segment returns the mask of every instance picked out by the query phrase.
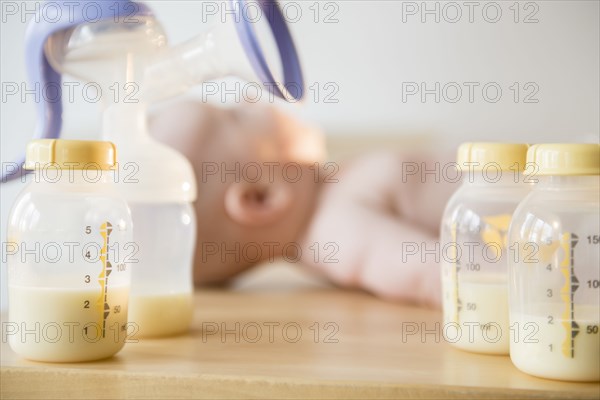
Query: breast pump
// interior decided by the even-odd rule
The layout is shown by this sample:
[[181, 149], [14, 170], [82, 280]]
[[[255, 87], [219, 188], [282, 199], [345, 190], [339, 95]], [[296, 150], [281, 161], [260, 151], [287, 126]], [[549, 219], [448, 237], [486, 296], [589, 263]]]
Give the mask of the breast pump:
[[[27, 47], [30, 80], [44, 84], [60, 82], [60, 73], [68, 74], [84, 81], [99, 84], [103, 94], [102, 138], [115, 144], [119, 152], [120, 172], [117, 187], [130, 206], [133, 223], [133, 240], [140, 248], [132, 268], [132, 284], [129, 306], [129, 321], [138, 325], [140, 336], [165, 336], [188, 331], [192, 316], [192, 271], [196, 221], [192, 204], [196, 198], [196, 182], [191, 165], [181, 154], [151, 138], [148, 133], [146, 112], [149, 104], [180, 94], [191, 87], [211, 79], [234, 76], [261, 83], [270, 95], [292, 102], [302, 97], [304, 85], [296, 51], [281, 11], [274, 1], [249, 2], [237, 0], [221, 3], [230, 8], [231, 20], [180, 45], [169, 47], [164, 31], [150, 10], [144, 5], [124, 0], [105, 2], [92, 2], [100, 11], [100, 17], [88, 22], [82, 8], [88, 1], [73, 2], [68, 16], [65, 11], [57, 24], [32, 23], [28, 30]], [[44, 122], [36, 136], [48, 138], [58, 137], [61, 124], [61, 100], [39, 104], [38, 116]], [[244, 11], [251, 2], [261, 13], [260, 18], [250, 20]], [[120, 96], [115, 96], [114, 85], [118, 85]]]

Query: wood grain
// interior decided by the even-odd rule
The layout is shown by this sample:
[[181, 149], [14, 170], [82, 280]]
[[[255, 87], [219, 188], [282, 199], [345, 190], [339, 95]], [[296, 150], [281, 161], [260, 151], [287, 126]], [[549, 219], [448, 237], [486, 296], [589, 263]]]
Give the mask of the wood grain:
[[[157, 340], [140, 339], [138, 343], [130, 343], [115, 357], [99, 362], [75, 364], [42, 364], [21, 359], [10, 350], [3, 335], [1, 351], [1, 397], [8, 399], [54, 398], [59, 399], [92, 398], [419, 398], [600, 398], [599, 383], [570, 383], [534, 378], [518, 371], [508, 357], [473, 354], [454, 349], [443, 341], [439, 327], [441, 316], [439, 312], [385, 302], [363, 293], [305, 285], [304, 287], [283, 291], [246, 288], [242, 290], [203, 290], [195, 294], [196, 307], [193, 331], [188, 335]], [[426, 336], [405, 334], [414, 327], [430, 330]], [[259, 337], [257, 326], [263, 331]]]

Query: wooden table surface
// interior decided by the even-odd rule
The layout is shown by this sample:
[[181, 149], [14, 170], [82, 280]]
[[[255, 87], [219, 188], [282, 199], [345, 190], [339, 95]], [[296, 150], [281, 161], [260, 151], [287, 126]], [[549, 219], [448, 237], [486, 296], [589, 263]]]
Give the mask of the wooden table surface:
[[[457, 350], [444, 342], [436, 325], [441, 319], [440, 313], [381, 301], [367, 294], [340, 290], [319, 285], [273, 286], [255, 282], [232, 290], [203, 290], [196, 293], [196, 307], [193, 331], [187, 335], [163, 339], [141, 339], [136, 343], [129, 343], [116, 357], [100, 362], [73, 364], [43, 364], [21, 359], [12, 352], [3, 337], [1, 348], [1, 398], [58, 398], [62, 399], [141, 398], [440, 398], [556, 398], [599, 399], [600, 385], [596, 383], [575, 383], [547, 380], [528, 376], [515, 368], [508, 357], [478, 355]], [[430, 330], [426, 335], [407, 333], [415, 328]]]

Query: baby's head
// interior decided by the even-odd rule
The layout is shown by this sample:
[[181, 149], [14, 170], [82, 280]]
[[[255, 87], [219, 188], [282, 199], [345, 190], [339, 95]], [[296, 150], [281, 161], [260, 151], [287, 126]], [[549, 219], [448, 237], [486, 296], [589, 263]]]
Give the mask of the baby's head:
[[258, 105], [244, 105], [231, 109], [218, 108], [199, 102], [187, 101], [161, 110], [151, 121], [151, 131], [153, 136], [178, 150], [190, 160], [194, 168], [198, 185], [198, 199], [195, 204], [197, 223], [197, 244], [195, 258], [195, 282], [200, 283], [218, 283], [260, 261], [281, 255], [284, 250], [287, 256], [293, 258], [298, 247], [296, 240], [310, 218], [318, 186], [318, 167], [314, 164], [323, 161], [325, 154], [324, 140], [320, 132], [303, 124], [272, 106]]

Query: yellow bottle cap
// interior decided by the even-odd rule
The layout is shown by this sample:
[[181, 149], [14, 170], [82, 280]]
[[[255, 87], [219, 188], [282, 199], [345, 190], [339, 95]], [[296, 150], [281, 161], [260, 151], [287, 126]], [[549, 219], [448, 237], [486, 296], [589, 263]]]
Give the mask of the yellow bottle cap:
[[529, 146], [527, 144], [517, 143], [470, 142], [464, 143], [458, 148], [457, 162], [460, 170], [470, 170], [479, 171], [492, 164], [501, 170], [523, 171], [525, 168], [527, 152]]
[[26, 153], [25, 169], [32, 170], [45, 167], [51, 165], [55, 168], [62, 169], [74, 169], [107, 170], [113, 169], [116, 165], [116, 147], [112, 142], [100, 141], [67, 140], [61, 139], [40, 139], [31, 141], [27, 146]]
[[527, 157], [527, 162], [535, 164], [537, 167], [533, 174], [544, 175], [600, 175], [600, 144], [574, 144], [538, 144], [531, 147], [528, 152]]

